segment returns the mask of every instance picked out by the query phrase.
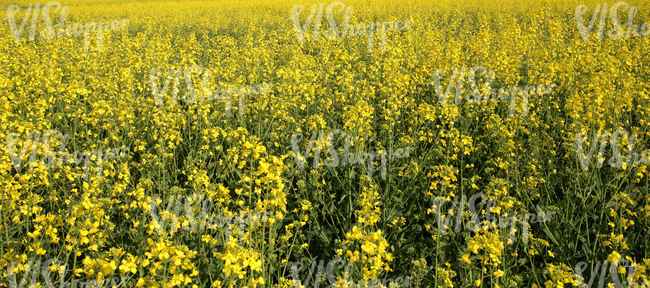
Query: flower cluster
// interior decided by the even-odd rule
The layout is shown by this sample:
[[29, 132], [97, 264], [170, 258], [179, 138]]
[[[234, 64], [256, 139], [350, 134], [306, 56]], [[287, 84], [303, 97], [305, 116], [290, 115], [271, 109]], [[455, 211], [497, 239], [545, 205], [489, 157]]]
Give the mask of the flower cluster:
[[[360, 22], [356, 27], [348, 23], [352, 15], [353, 7], [349, 6], [345, 11], [343, 23], [337, 27], [333, 13], [335, 7], [340, 6], [339, 12], [344, 10], [345, 6], [342, 2], [337, 1], [328, 5], [326, 11], [330, 30], [325, 32], [325, 37], [331, 40], [339, 38], [354, 37], [360, 37], [367, 34], [368, 40], [368, 53], [372, 53], [373, 49], [373, 34], [377, 31], [381, 31], [381, 39], [382, 51], [385, 51], [386, 41], [386, 32], [395, 31], [404, 31], [409, 30], [409, 24], [415, 21], [412, 19], [373, 23], [366, 25]], [[291, 8], [291, 17], [297, 37], [302, 44], [305, 40], [305, 38], [309, 39], [309, 37], [304, 37], [316, 11], [316, 4], [313, 4], [309, 15], [304, 25], [300, 24], [298, 16], [305, 8], [300, 5], [296, 5]], [[324, 3], [320, 3], [315, 21], [315, 26], [312, 39], [317, 40], [320, 34], [320, 26], [323, 14]], [[340, 33], [339, 28], [342, 30]]]
[[[353, 264], [349, 263], [345, 266], [345, 261], [340, 258], [336, 258], [329, 261], [325, 267], [326, 268], [323, 272], [324, 264], [324, 260], [320, 260], [316, 274], [314, 273], [317, 263], [316, 261], [312, 261], [310, 267], [309, 272], [304, 282], [300, 280], [299, 272], [305, 267], [310, 265], [305, 265], [301, 262], [290, 262], [288, 263], [291, 267], [290, 273], [296, 288], [307, 287], [310, 283], [311, 279], [315, 279], [314, 287], [321, 285], [322, 274], [325, 272], [327, 279], [331, 285], [343, 284], [350, 288], [378, 288], [385, 287], [389, 288], [396, 287], [410, 287], [410, 280], [414, 277], [412, 276], [392, 278], [376, 279], [367, 281], [362, 279], [355, 284], [355, 282], [349, 278]], [[336, 281], [342, 277], [337, 277], [340, 273], [343, 277], [342, 281]], [[338, 269], [336, 269], [337, 263], [338, 265]]]
[[[62, 135], [57, 129], [47, 130], [43, 135], [42, 144], [45, 156], [39, 161], [36, 160], [37, 150], [41, 133], [40, 131], [28, 132], [26, 139], [23, 143], [20, 154], [16, 155], [16, 149], [15, 144], [18, 140], [19, 133], [12, 133], [6, 136], [6, 148], [17, 172], [21, 172], [23, 158], [31, 145], [31, 154], [28, 169], [33, 169], [37, 162], [48, 168], [58, 165], [59, 166], [72, 164], [74, 158], [74, 163], [78, 165], [85, 159], [85, 166], [84, 170], [85, 176], [85, 181], [88, 181], [89, 163], [92, 156], [95, 156], [97, 164], [97, 174], [98, 180], [102, 178], [102, 165], [103, 160], [111, 160], [126, 157], [126, 152], [130, 151], [130, 147], [122, 147], [121, 150], [117, 148], [103, 150], [99, 149], [88, 152], [83, 152], [75, 151], [74, 157], [65, 150], [70, 138], [69, 134]], [[58, 162], [56, 162], [57, 158], [50, 148], [50, 137], [55, 134], [54, 139], [61, 137], [60, 142]]]
[[429, 85], [433, 85], [442, 106], [445, 107], [451, 90], [454, 86], [454, 82], [459, 81], [455, 89], [456, 93], [455, 104], [460, 106], [465, 74], [467, 74], [470, 91], [464, 98], [470, 102], [476, 104], [482, 100], [486, 102], [491, 99], [496, 101], [503, 100], [507, 100], [510, 96], [509, 115], [512, 118], [515, 112], [516, 95], [523, 95], [522, 108], [524, 116], [528, 115], [529, 105], [529, 95], [537, 95], [541, 96], [552, 92], [551, 90], [555, 83], [541, 84], [537, 85], [513, 86], [509, 89], [504, 87], [499, 88], [498, 93], [496, 89], [491, 88], [491, 84], [494, 79], [495, 71], [491, 69], [487, 75], [484, 90], [484, 97], [480, 92], [475, 79], [477, 70], [487, 70], [486, 66], [478, 65], [468, 70], [465, 66], [459, 71], [457, 67], [450, 79], [446, 90], [444, 92], [441, 85], [441, 78], [445, 73], [445, 69], [437, 69], [434, 73], [434, 79]]
[[[612, 252], [605, 261], [598, 261], [591, 272], [591, 276], [587, 285], [585, 283], [585, 279], [582, 274], [586, 270], [589, 265], [587, 263], [580, 261], [575, 265], [573, 277], [577, 283], [579, 288], [592, 287], [592, 284], [599, 273], [598, 272], [599, 268], [601, 268], [599, 281], [598, 282], [598, 287], [603, 287], [603, 284], [606, 284], [605, 278], [608, 271], [615, 286], [616, 287], [623, 287], [622, 283], [628, 282], [629, 286], [626, 287], [645, 287], [650, 286], [650, 283], [645, 280], [641, 283], [636, 282], [642, 277], [646, 277], [640, 272], [645, 269], [644, 265], [634, 264], [628, 259], [622, 257], [616, 252]], [[619, 278], [619, 273], [625, 274], [626, 269], [628, 273], [626, 278], [622, 279]], [[608, 268], [607, 269], [608, 264], [612, 265]]]
[[[193, 204], [201, 203], [205, 195], [194, 193], [185, 198], [185, 203], [184, 207], [187, 219], [181, 225], [183, 231], [189, 232], [196, 231], [198, 225], [198, 231], [204, 230], [204, 228], [211, 229], [226, 227], [225, 242], [227, 245], [230, 239], [231, 225], [238, 222], [240, 235], [239, 240], [243, 244], [243, 233], [245, 224], [251, 225], [253, 223], [263, 222], [268, 221], [268, 216], [271, 212], [257, 213], [253, 213], [249, 215], [227, 215], [208, 216], [208, 213], [212, 206], [213, 201], [209, 198], [203, 201], [201, 216], [199, 216], [198, 220], [200, 224], [198, 224], [195, 216]], [[172, 195], [162, 216], [157, 213], [156, 208], [162, 201], [158, 196], [152, 198], [149, 204], [150, 208], [148, 211], [152, 217], [153, 222], [158, 234], [163, 234], [163, 230], [167, 219], [170, 219], [170, 212], [176, 198], [175, 204], [172, 217], [171, 230], [175, 234], [179, 225], [178, 217], [183, 196], [176, 197]]]
[[[641, 31], [639, 31], [639, 26], [632, 23], [633, 22], [638, 10], [636, 6], [631, 7], [626, 1], [620, 1], [613, 4], [610, 9], [609, 13], [613, 28], [607, 34], [612, 40], [619, 40], [624, 37], [626, 38], [644, 36], [650, 35], [650, 24], [644, 22], [641, 27]], [[585, 43], [589, 43], [589, 36], [600, 11], [600, 14], [600, 20], [596, 39], [599, 41], [603, 39], [603, 32], [608, 5], [605, 2], [600, 10], [600, 4], [597, 4], [588, 26], [585, 26], [582, 16], [586, 13], [588, 9], [586, 5], [578, 5], [575, 10], [575, 17], [571, 20], [575, 20], [581, 37]], [[628, 11], [627, 23], [623, 26], [627, 26], [627, 30], [625, 31], [618, 18], [618, 9], [622, 7], [622, 12]]]
[[[239, 114], [243, 117], [244, 105], [244, 96], [251, 94], [263, 94], [267, 93], [272, 85], [267, 83], [254, 85], [230, 87], [226, 89], [219, 86], [213, 90], [209, 89], [208, 86], [212, 74], [210, 70], [204, 70], [200, 67], [195, 65], [185, 70], [185, 81], [188, 92], [180, 98], [188, 105], [194, 104], [197, 100], [197, 93], [192, 80], [192, 72], [198, 70], [199, 74], [203, 73], [201, 93], [199, 101], [202, 102], [207, 98], [210, 102], [215, 99], [220, 101], [226, 96], [226, 116], [230, 117], [231, 102], [233, 94], [241, 94], [239, 98]], [[165, 96], [172, 78], [174, 78], [174, 83], [171, 94], [171, 106], [176, 105], [180, 79], [183, 69], [179, 68], [176, 72], [175, 79], [174, 76], [174, 68], [170, 69], [169, 74], [164, 83], [162, 90], [157, 83], [159, 69], [154, 68], [150, 70], [149, 77], [149, 82], [144, 84], [151, 84], [151, 89], [155, 102], [159, 107], [163, 105]], [[189, 94], [192, 98], [187, 98]]]
[[[608, 143], [607, 141], [609, 137], [613, 156], [609, 159], [608, 164], [613, 167], [626, 169], [640, 163], [647, 164], [650, 162], [650, 150], [644, 150], [641, 155], [633, 151], [633, 149], [637, 141], [637, 135], [635, 134], [630, 135], [626, 129], [618, 129], [610, 136], [609, 131], [599, 131], [594, 133], [594, 137], [591, 143], [591, 147], [587, 156], [586, 157], [583, 148], [583, 144], [585, 140], [586, 133], [580, 133], [575, 136], [575, 149], [576, 147], [579, 162], [584, 171], [588, 171], [590, 160], [598, 144], [598, 140], [600, 137], [600, 147], [597, 159], [597, 168], [601, 168], [604, 162], [604, 150]], [[624, 161], [621, 155], [618, 145], [618, 138], [620, 134], [624, 135], [628, 142], [627, 159]]]
[[[494, 207], [494, 199], [488, 200], [485, 210], [487, 213], [483, 221], [477, 212], [476, 206], [478, 199], [487, 199], [486, 195], [482, 193], [478, 193], [471, 196], [469, 200], [469, 209], [471, 213], [473, 221], [466, 222], [464, 226], [468, 230], [476, 232], [481, 229], [498, 228], [507, 228], [510, 224], [510, 231], [514, 231], [514, 229], [517, 221], [522, 225], [524, 243], [528, 243], [528, 230], [529, 224], [550, 222], [553, 214], [558, 212], [554, 210], [544, 211], [538, 213], [514, 215], [508, 216], [507, 213], [497, 218], [490, 215], [493, 212], [501, 214], [501, 207]], [[442, 217], [440, 211], [442, 207], [448, 200], [443, 197], [437, 197], [433, 204], [436, 221], [439, 229], [442, 235], [447, 234], [447, 230], [455, 208], [458, 202], [458, 196], [455, 196], [452, 206], [447, 215]], [[457, 216], [455, 231], [457, 233], [461, 231], [462, 221], [462, 211], [464, 207], [466, 198], [462, 195], [460, 206]], [[514, 244], [514, 233], [510, 232], [510, 245]], [[485, 221], [484, 225], [480, 224]], [[496, 220], [499, 220], [498, 225]]]
[[[75, 23], [73, 27], [65, 23], [69, 10], [68, 6], [61, 7], [61, 3], [54, 1], [46, 3], [43, 7], [42, 16], [45, 23], [46, 29], [39, 32], [42, 38], [48, 40], [65, 36], [69, 37], [73, 34], [78, 37], [84, 32], [84, 53], [88, 52], [89, 37], [91, 29], [97, 33], [97, 50], [102, 51], [102, 37], [103, 32], [124, 30], [130, 19], [114, 20], [111, 22], [89, 22], [86, 24]], [[29, 5], [23, 19], [19, 27], [16, 26], [16, 22], [14, 18], [20, 9], [19, 5], [10, 5], [7, 10], [7, 19], [13, 36], [16, 43], [21, 43], [21, 37], [26, 24], [32, 10], [32, 4]], [[34, 40], [35, 32], [41, 3], [37, 3], [34, 8], [29, 37], [30, 42]], [[54, 11], [61, 11], [59, 24], [53, 25], [58, 27], [58, 33], [54, 30], [50, 16], [50, 8], [56, 7]]]
[[[50, 273], [53, 271], [58, 271], [60, 287], [69, 288], [100, 287], [104, 284], [106, 288], [113, 287], [126, 287], [126, 283], [131, 277], [126, 276], [114, 277], [111, 279], [90, 279], [86, 281], [75, 280], [73, 284], [67, 281], [64, 282], [66, 274], [71, 265], [67, 264], [63, 264], [56, 258], [46, 260], [40, 268], [40, 260], [37, 260], [34, 264], [33, 260], [24, 265], [20, 264], [17, 262], [11, 262], [7, 267], [7, 277], [12, 288], [22, 288], [27, 282], [30, 270], [32, 270], [31, 284], [29, 287], [37, 283], [38, 273], [42, 271], [42, 276], [45, 282], [48, 287], [57, 287], [52, 285], [58, 281], [53, 282]], [[24, 273], [18, 285], [16, 282], [16, 272], [24, 270]], [[103, 269], [111, 272], [117, 268], [109, 265], [115, 266], [115, 263], [109, 263], [108, 269]]]
[[[409, 157], [410, 153], [416, 148], [410, 147], [404, 148], [399, 148], [394, 151], [391, 149], [387, 151], [381, 151], [374, 150], [369, 153], [360, 151], [356, 154], [348, 152], [350, 150], [352, 135], [347, 135], [341, 130], [334, 130], [329, 133], [325, 139], [324, 134], [321, 130], [319, 140], [315, 140], [317, 133], [313, 132], [305, 152], [301, 155], [299, 148], [299, 144], [304, 138], [303, 133], [294, 133], [291, 139], [292, 149], [298, 168], [303, 172], [307, 156], [311, 151], [315, 143], [315, 151], [313, 161], [313, 169], [318, 169], [319, 165], [320, 154], [322, 146], [327, 146], [331, 156], [323, 160], [324, 165], [330, 168], [342, 167], [346, 165], [359, 164], [363, 164], [367, 163], [368, 175], [372, 179], [374, 168], [373, 161], [381, 158], [381, 173], [382, 179], [386, 180], [386, 161], [390, 160]], [[340, 136], [345, 139], [343, 154], [342, 158], [339, 159], [337, 150], [334, 146], [333, 136], [339, 133], [344, 135]]]

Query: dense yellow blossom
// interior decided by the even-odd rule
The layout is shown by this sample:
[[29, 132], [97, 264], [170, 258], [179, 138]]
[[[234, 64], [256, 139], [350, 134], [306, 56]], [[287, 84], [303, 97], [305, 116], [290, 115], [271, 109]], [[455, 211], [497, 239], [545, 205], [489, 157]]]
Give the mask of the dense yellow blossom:
[[[528, 1], [518, 0], [400, 0], [307, 2], [303, 1], [134, 1], [72, 0], [59, 3], [16, 0], [0, 7], [0, 156], [0, 287], [11, 287], [10, 275], [27, 286], [47, 287], [42, 265], [50, 259], [58, 259], [48, 268], [55, 284], [64, 273], [66, 282], [128, 278], [125, 287], [295, 287], [287, 264], [341, 258], [345, 265], [332, 267], [338, 288], [365, 281], [411, 277], [409, 287], [576, 287], [575, 267], [579, 262], [605, 260], [615, 265], [619, 280], [643, 282], [649, 278], [650, 188], [647, 165], [650, 160], [650, 84], [649, 80], [650, 2], [589, 0], [582, 2], [559, 0]], [[121, 27], [98, 35], [96, 23], [129, 18]], [[395, 156], [410, 147], [408, 158], [383, 155], [370, 160], [367, 151], [394, 151]], [[486, 195], [471, 214], [469, 200], [476, 192]], [[243, 88], [269, 82], [263, 93], [249, 93]], [[295, 156], [291, 141], [296, 132], [304, 134]], [[301, 5], [297, 27], [290, 18], [295, 5]], [[128, 147], [119, 158], [108, 157], [115, 147]], [[46, 20], [63, 32], [50, 38]], [[434, 214], [440, 208], [446, 227], [441, 230]], [[445, 207], [431, 207], [437, 196], [447, 200]], [[324, 270], [320, 287], [332, 285]], [[630, 133], [612, 139], [620, 128]], [[311, 266], [299, 272], [303, 282]], [[337, 130], [344, 132], [331, 139], [327, 134]], [[308, 287], [316, 287], [316, 270]], [[297, 160], [304, 161], [305, 170], [298, 169]]]

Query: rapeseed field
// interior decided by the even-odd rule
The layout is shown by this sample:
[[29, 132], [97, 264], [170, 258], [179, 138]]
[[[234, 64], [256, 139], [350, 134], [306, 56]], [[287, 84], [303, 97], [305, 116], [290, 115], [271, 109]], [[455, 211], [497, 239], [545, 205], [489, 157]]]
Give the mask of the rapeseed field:
[[38, 3], [33, 0], [3, 0], [0, 9], [0, 55], [0, 287], [338, 287], [650, 287], [650, 198], [648, 168], [650, 157], [650, 23], [650, 1], [562, 0], [355, 0], [320, 2], [276, 0], [161, 1], [145, 0], [62, 0]]

